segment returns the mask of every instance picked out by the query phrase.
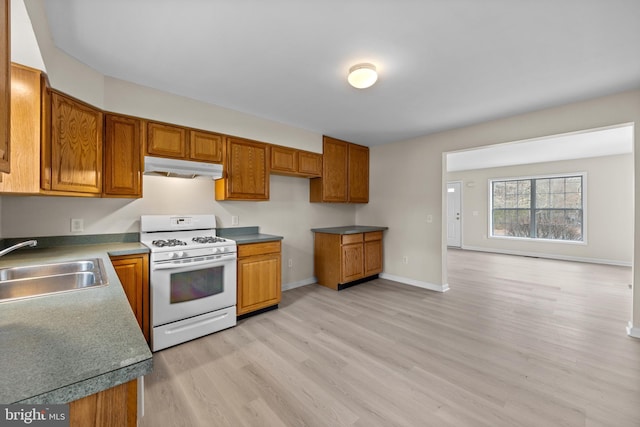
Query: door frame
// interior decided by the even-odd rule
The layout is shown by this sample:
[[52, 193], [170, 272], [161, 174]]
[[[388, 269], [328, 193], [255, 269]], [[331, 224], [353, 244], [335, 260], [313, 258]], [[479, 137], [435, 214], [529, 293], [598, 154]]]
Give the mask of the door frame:
[[[447, 203], [446, 211], [447, 213], [446, 217], [447, 243], [446, 247], [457, 248], [463, 248], [463, 226], [462, 228], [463, 220], [462, 212], [463, 210], [463, 199], [462, 195], [463, 189], [463, 182], [460, 180], [454, 180], [452, 181], [447, 181], [445, 189], [446, 197], [445, 199]], [[459, 246], [450, 246], [448, 243], [448, 228], [449, 224], [448, 207], [449, 204], [448, 199], [449, 199], [448, 188], [449, 184], [459, 184], [460, 191], [458, 195], [459, 201], [460, 210], [459, 229]]]

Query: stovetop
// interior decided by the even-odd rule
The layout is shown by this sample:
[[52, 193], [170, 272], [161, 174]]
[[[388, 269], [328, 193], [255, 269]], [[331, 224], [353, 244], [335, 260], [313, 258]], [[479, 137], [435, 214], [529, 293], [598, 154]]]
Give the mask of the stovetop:
[[195, 256], [212, 253], [227, 253], [236, 252], [236, 245], [235, 241], [216, 236], [215, 224], [216, 226], [215, 215], [188, 215], [184, 216], [168, 215], [141, 216], [141, 225], [140, 242], [150, 248], [152, 253], [161, 253], [172, 252], [173, 258]]

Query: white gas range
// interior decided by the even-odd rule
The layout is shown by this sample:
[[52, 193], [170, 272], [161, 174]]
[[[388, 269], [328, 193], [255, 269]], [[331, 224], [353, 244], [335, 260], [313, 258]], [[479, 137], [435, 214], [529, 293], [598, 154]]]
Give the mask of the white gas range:
[[150, 278], [152, 340], [152, 350], [155, 351], [234, 326], [236, 322], [236, 270], [237, 248], [235, 241], [216, 236], [216, 220], [214, 215], [142, 215], [140, 241], [151, 249]]

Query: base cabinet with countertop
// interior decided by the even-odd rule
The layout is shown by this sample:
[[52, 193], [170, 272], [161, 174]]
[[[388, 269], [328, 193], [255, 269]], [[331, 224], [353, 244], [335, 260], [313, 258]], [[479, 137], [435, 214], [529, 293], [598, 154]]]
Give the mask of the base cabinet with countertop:
[[136, 318], [145, 338], [148, 344], [150, 341], [150, 315], [149, 292], [149, 258], [148, 254], [133, 254], [135, 255], [110, 256], [110, 259], [124, 290]]
[[349, 286], [353, 283], [368, 278], [373, 278], [383, 270], [383, 232], [388, 227], [349, 226], [318, 229], [313, 229], [314, 235], [314, 270], [319, 284], [335, 290], [339, 290]]
[[243, 244], [238, 244], [237, 279], [237, 315], [241, 316], [253, 312], [271, 307], [276, 308], [281, 299], [281, 241], [277, 241]]
[[69, 427], [133, 427], [137, 426], [137, 416], [138, 412], [137, 407], [137, 380], [133, 380], [85, 397], [69, 403]]

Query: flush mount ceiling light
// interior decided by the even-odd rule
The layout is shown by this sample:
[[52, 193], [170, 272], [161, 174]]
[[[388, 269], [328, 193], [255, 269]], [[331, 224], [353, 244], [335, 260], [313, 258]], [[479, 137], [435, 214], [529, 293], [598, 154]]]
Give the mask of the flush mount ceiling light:
[[356, 88], [361, 89], [367, 88], [373, 85], [377, 80], [377, 73], [376, 68], [373, 64], [365, 63], [361, 63], [351, 67], [349, 70], [348, 79], [349, 84]]

